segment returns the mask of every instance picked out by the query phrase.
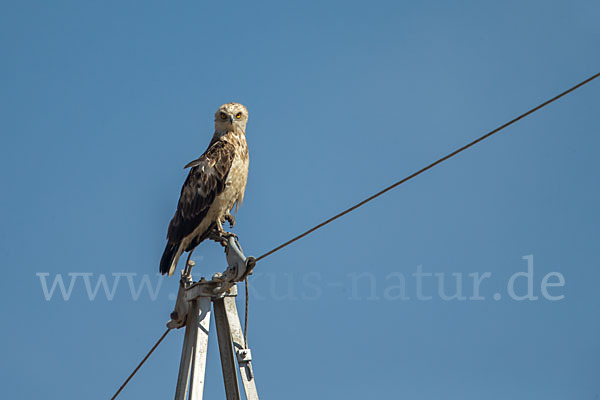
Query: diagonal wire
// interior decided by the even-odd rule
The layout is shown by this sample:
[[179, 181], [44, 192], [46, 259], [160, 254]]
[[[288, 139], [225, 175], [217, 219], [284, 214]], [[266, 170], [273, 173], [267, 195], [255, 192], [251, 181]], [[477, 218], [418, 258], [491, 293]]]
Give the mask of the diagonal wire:
[[129, 376], [113, 396], [110, 400], [114, 400], [142, 366], [154, 351], [163, 340], [170, 331], [172, 329], [168, 328], [143, 359]]
[[351, 212], [378, 197], [443, 162], [451, 158], [506, 128], [511, 125], [557, 100], [600, 76], [600, 72], [581, 82], [513, 119], [467, 144], [397, 182], [391, 185], [351, 207], [328, 219], [282, 244], [276, 247], [257, 258], [257, 262], [289, 245], [341, 217]]

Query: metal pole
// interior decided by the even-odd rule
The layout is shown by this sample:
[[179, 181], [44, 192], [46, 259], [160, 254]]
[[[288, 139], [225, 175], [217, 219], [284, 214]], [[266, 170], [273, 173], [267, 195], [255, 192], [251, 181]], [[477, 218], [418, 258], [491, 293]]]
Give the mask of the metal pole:
[[210, 297], [199, 297], [190, 302], [190, 308], [187, 316], [186, 329], [175, 396], [175, 400], [187, 400], [189, 391], [191, 400], [202, 400], [206, 362], [209, 329], [210, 324], [211, 301]]
[[196, 300], [200, 306], [196, 318], [197, 322], [195, 328], [197, 335], [197, 339], [195, 343], [190, 384], [190, 400], [202, 400], [205, 377], [210, 322], [211, 304], [211, 299], [208, 297], [200, 297]]
[[225, 309], [224, 298], [219, 298], [214, 300], [215, 326], [216, 324], [221, 362], [226, 395], [226, 400], [241, 400], [237, 376], [234, 356], [231, 336], [228, 323]]
[[235, 297], [225, 297], [224, 300], [225, 309], [232, 341], [237, 358], [239, 369], [247, 400], [259, 400], [251, 361], [252, 359], [250, 350], [246, 346], [242, 329], [236, 306]]
[[254, 258], [244, 256], [241, 248], [234, 235], [229, 237], [226, 252], [228, 267], [223, 273], [216, 273], [210, 281], [203, 279], [194, 283], [191, 276], [192, 261], [188, 261], [188, 267], [183, 271], [175, 308], [167, 325], [171, 329], [179, 329], [185, 325], [186, 329], [175, 396], [175, 400], [191, 400], [202, 400], [205, 375], [211, 309], [213, 305], [226, 395], [227, 400], [241, 400], [236, 364], [237, 359], [247, 400], [258, 400], [251, 362], [252, 358], [250, 350], [246, 348], [244, 337], [236, 307], [235, 298], [237, 294], [237, 282], [241, 281], [251, 273], [255, 263]]
[[195, 341], [195, 335], [197, 335], [197, 329], [195, 329], [194, 317], [197, 313], [199, 305], [197, 301], [193, 301], [191, 304], [186, 327], [182, 352], [179, 371], [176, 388], [175, 400], [186, 400], [189, 386], [188, 385], [190, 376], [193, 351], [193, 347], [192, 342]]

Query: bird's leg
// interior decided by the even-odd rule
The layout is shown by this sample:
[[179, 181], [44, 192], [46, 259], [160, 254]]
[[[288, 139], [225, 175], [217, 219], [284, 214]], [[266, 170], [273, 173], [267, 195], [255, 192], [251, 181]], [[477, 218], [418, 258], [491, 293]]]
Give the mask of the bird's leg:
[[223, 222], [228, 221], [231, 228], [233, 228], [234, 227], [236, 222], [235, 219], [235, 218], [231, 213], [228, 212], [222, 217], [221, 222], [221, 223], [225, 223]]

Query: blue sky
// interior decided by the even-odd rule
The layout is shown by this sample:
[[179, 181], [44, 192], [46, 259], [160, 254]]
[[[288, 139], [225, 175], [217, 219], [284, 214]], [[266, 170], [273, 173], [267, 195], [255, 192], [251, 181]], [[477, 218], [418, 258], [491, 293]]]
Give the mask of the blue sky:
[[[165, 329], [178, 279], [156, 277], [165, 236], [186, 172], [182, 167], [203, 152], [212, 134], [212, 115], [220, 104], [234, 100], [247, 105], [250, 115], [247, 132], [251, 162], [246, 198], [235, 227], [247, 255], [258, 255], [600, 70], [600, 5], [593, 1], [446, 1], [201, 2], [160, 2], [4, 1], [0, 7], [1, 144], [0, 156], [3, 278], [0, 282], [3, 315], [1, 376], [5, 398], [108, 399]], [[259, 263], [251, 282], [249, 339], [260, 398], [555, 399], [599, 399], [600, 391], [599, 257], [600, 225], [598, 168], [600, 82], [594, 82], [483, 143]], [[171, 333], [121, 395], [121, 399], [173, 397], [183, 335], [181, 329]], [[219, 247], [209, 242], [195, 250], [197, 278], [223, 269], [225, 260]], [[215, 336], [210, 338], [206, 398], [224, 397]], [[508, 290], [512, 275], [526, 271], [532, 255], [531, 283], [536, 300], [515, 300]], [[52, 284], [59, 277], [74, 286], [66, 301], [58, 289], [46, 297], [42, 283]], [[100, 288], [93, 301], [84, 283], [89, 280], [92, 290], [103, 276], [114, 291], [110, 297]], [[525, 296], [528, 277], [515, 278], [514, 293]], [[455, 292], [456, 276], [460, 278], [464, 300], [441, 297]], [[475, 300], [472, 278], [485, 275]], [[420, 290], [414, 274], [424, 273]]]

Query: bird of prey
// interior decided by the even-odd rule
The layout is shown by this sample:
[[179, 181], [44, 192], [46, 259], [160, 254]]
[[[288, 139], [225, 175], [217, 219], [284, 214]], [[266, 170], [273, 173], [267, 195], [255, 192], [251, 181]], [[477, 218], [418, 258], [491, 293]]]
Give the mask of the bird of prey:
[[227, 220], [232, 228], [236, 221], [230, 212], [235, 207], [235, 213], [244, 198], [249, 162], [249, 155], [245, 135], [248, 113], [246, 107], [238, 103], [228, 103], [219, 107], [215, 114], [215, 131], [207, 150], [197, 159], [187, 164], [184, 168], [191, 168], [182, 189], [176, 211], [168, 227], [167, 244], [160, 262], [160, 273], [173, 275], [180, 257], [184, 251], [189, 252], [188, 259], [196, 246], [207, 238], [223, 243], [229, 234], [223, 230], [222, 224]]

